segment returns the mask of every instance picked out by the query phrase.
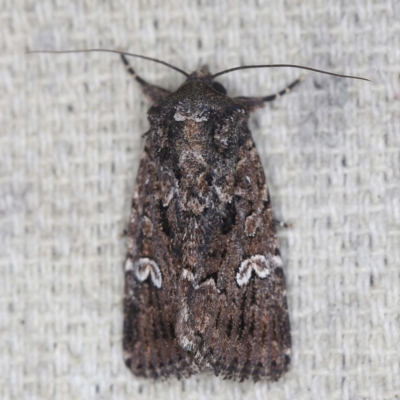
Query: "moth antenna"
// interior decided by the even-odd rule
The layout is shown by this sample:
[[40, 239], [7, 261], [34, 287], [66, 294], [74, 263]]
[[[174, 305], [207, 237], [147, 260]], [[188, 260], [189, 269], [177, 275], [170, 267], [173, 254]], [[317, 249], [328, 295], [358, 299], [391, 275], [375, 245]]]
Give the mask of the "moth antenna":
[[141, 55], [120, 51], [116, 50], [106, 49], [86, 49], [84, 50], [71, 50], [59, 51], [43, 50], [27, 51], [26, 54], [39, 53], [63, 54], [68, 53], [72, 53], [95, 52], [105, 52], [112, 53], [139, 58], [155, 62], [166, 66], [178, 72], [179, 72], [187, 77], [190, 75], [182, 70], [164, 61], [149, 57]]
[[285, 67], [289, 67], [302, 69], [320, 73], [339, 77], [355, 79], [362, 80], [370, 82], [370, 80], [365, 78], [334, 73], [330, 72], [309, 67], [299, 65], [291, 64], [268, 64], [266, 65], [251, 65], [232, 68], [219, 72], [213, 75], [213, 79], [218, 76], [231, 72], [238, 70], [244, 69], [261, 68], [266, 68]]

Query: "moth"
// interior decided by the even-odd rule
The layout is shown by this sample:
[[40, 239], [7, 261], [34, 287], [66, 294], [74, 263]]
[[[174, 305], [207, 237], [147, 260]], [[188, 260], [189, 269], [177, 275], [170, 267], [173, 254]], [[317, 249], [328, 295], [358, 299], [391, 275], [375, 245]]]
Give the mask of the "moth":
[[[270, 195], [265, 176], [248, 124], [249, 113], [289, 91], [301, 81], [297, 80], [278, 94], [262, 97], [228, 97], [224, 87], [213, 78], [238, 69], [265, 67], [265, 65], [234, 68], [212, 75], [206, 66], [190, 74], [162, 61], [143, 56], [119, 52], [128, 71], [141, 86], [143, 92], [153, 103], [148, 113], [150, 128], [145, 134], [146, 142], [137, 177], [128, 231], [128, 252], [125, 264], [125, 284], [123, 346], [126, 365], [136, 376], [159, 379], [188, 377], [206, 368], [218, 376], [242, 381], [251, 378], [255, 381], [262, 379], [276, 381], [287, 371], [290, 361], [291, 341], [285, 282]], [[185, 75], [188, 79], [174, 92], [149, 84], [134, 72], [125, 55], [147, 59], [169, 66]], [[85, 51], [100, 51], [117, 52], [112, 50], [94, 49]], [[306, 67], [299, 67], [314, 71], [325, 72]]]
[[289, 91], [299, 83], [299, 79], [277, 94], [263, 97], [229, 97], [224, 87], [213, 78], [243, 66], [212, 75], [206, 65], [190, 74], [173, 67], [187, 76], [187, 80], [174, 92], [149, 84], [137, 75], [122, 53], [122, 59], [128, 71], [141, 86], [143, 92], [154, 104], [147, 113], [151, 128], [145, 133], [146, 141], [137, 176], [128, 231], [128, 252], [125, 264], [125, 287], [123, 345], [126, 364], [136, 376], [159, 379], [188, 377], [204, 369], [211, 370], [215, 375], [242, 381], [251, 378], [255, 381], [262, 379], [276, 381], [288, 370], [291, 352], [291, 341], [285, 282], [270, 195], [263, 168], [248, 125], [250, 113]]
[[[135, 375], [149, 378], [188, 377], [206, 368], [225, 378], [243, 380], [248, 378], [277, 380], [288, 368], [291, 348], [290, 329], [284, 276], [270, 197], [263, 169], [248, 124], [249, 114], [277, 96], [230, 98], [221, 84], [214, 81], [206, 65], [187, 76], [187, 80], [173, 93], [147, 83], [135, 74], [123, 54], [124, 63], [153, 103], [148, 113], [150, 128], [145, 134], [146, 142], [137, 177], [128, 232], [128, 252], [125, 267], [124, 335], [123, 342], [125, 362]], [[298, 79], [280, 94], [284, 93], [299, 83]]]

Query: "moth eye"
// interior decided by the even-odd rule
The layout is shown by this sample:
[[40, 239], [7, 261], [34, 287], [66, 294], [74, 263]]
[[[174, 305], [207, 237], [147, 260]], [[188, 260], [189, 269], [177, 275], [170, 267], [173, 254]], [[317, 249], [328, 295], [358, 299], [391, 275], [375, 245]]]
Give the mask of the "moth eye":
[[227, 92], [224, 86], [221, 84], [217, 82], [213, 82], [213, 88], [217, 91], [223, 94], [226, 94]]

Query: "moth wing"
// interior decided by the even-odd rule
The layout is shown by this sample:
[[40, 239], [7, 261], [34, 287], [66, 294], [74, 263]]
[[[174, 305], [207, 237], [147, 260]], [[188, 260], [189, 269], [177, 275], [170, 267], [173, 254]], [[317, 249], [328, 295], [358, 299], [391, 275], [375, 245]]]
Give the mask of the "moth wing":
[[162, 379], [174, 376], [178, 378], [187, 377], [198, 371], [192, 355], [178, 345], [174, 327], [176, 316], [176, 279], [173, 275], [172, 261], [169, 248], [169, 238], [158, 227], [162, 226], [162, 199], [156, 197], [155, 193], [159, 193], [159, 183], [156, 167], [145, 148], [144, 154], [139, 168], [135, 192], [132, 202], [132, 207], [128, 235], [128, 253], [125, 265], [125, 286], [123, 344], [125, 362], [135, 375], [150, 378]]
[[199, 285], [193, 283], [194, 277], [185, 270], [180, 280], [180, 296], [185, 298], [181, 299], [180, 320], [185, 322], [178, 323], [181, 344], [187, 349], [192, 349], [200, 366], [209, 368], [217, 375], [221, 375], [227, 378], [243, 380], [247, 378], [277, 380], [289, 368], [291, 343], [289, 320], [287, 306], [285, 284], [274, 219], [264, 172], [251, 135], [240, 149], [236, 172], [236, 182], [232, 201], [226, 203], [227, 213], [231, 223], [224, 222], [224, 228], [215, 243], [223, 257], [218, 272], [210, 273], [208, 278]]

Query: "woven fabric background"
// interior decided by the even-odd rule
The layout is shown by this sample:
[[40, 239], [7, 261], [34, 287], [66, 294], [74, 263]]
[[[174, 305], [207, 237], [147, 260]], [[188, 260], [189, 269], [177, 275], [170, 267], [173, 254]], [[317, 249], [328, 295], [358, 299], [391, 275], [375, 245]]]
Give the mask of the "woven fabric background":
[[[352, 399], [394, 399], [400, 397], [400, 79], [400, 4], [398, 0], [367, 0], [360, 2], [313, 0], [276, 1], [200, 0], [196, 2], [173, 0], [56, 1], [0, 0], [0, 114], [1, 120], [0, 153], [0, 399]], [[184, 381], [153, 382], [134, 378], [121, 360], [124, 239], [121, 234], [127, 225], [131, 196], [143, 142], [141, 135], [147, 128], [147, 103], [115, 54], [24, 55], [26, 49], [66, 50], [94, 47], [120, 49], [159, 58], [191, 72], [206, 62], [214, 72], [243, 64], [293, 63], [372, 78], [372, 84], [306, 72], [307, 79], [295, 91], [252, 115], [250, 123], [266, 172], [277, 218], [296, 223], [294, 228], [280, 231], [281, 252], [284, 260], [292, 329], [293, 358], [290, 370], [278, 383], [231, 382], [203, 373]], [[268, 95], [281, 89], [305, 71], [290, 69], [237, 71], [219, 78], [231, 95]], [[177, 88], [184, 78], [170, 69], [147, 61], [131, 59], [136, 70], [144, 79], [169, 89]]]

